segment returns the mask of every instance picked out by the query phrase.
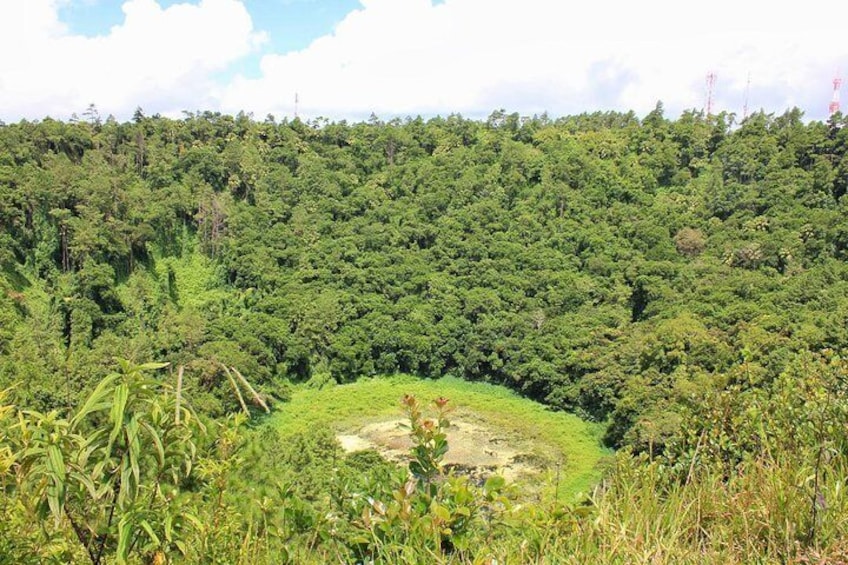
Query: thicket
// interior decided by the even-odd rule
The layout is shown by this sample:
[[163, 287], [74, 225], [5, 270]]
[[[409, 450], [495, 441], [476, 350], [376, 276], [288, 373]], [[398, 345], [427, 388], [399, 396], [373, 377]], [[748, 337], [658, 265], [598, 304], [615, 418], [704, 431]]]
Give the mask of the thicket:
[[621, 454], [606, 478], [590, 495], [575, 503], [548, 499], [528, 501], [496, 475], [479, 484], [469, 477], [446, 472], [441, 460], [449, 448], [444, 431], [450, 423], [450, 399], [436, 398], [431, 409], [410, 395], [402, 399], [413, 442], [408, 470], [385, 462], [373, 451], [345, 455], [327, 428], [300, 433], [283, 442], [273, 427], [245, 430], [242, 414], [202, 427], [184, 400], [177, 420], [174, 390], [144, 372], [157, 365], [138, 367], [122, 362], [120, 371], [104, 379], [81, 408], [68, 415], [22, 411], [0, 403], [0, 508], [6, 518], [0, 525], [1, 562], [276, 563], [844, 563], [848, 557], [848, 497], [846, 491], [848, 440], [848, 367], [841, 357], [804, 355], [768, 387], [707, 392], [683, 414], [684, 422], [661, 456]]
[[[239, 411], [237, 370], [265, 399], [284, 403], [291, 382], [352, 381], [360, 376], [404, 372], [430, 378], [446, 374], [504, 384], [534, 399], [608, 424], [606, 443], [641, 453], [645, 460], [626, 458], [585, 513], [646, 530], [618, 539], [613, 527], [590, 535], [577, 507], [564, 529], [527, 542], [533, 520], [560, 520], [563, 511], [534, 508], [515, 535], [473, 539], [509, 540], [509, 555], [535, 545], [567, 554], [579, 543], [607, 559], [639, 542], [661, 558], [735, 560], [756, 549], [764, 560], [808, 559], [843, 546], [844, 526], [831, 511], [841, 503], [845, 427], [832, 414], [845, 408], [838, 357], [848, 343], [848, 230], [844, 221], [848, 172], [845, 119], [806, 123], [797, 109], [778, 116], [756, 113], [737, 125], [732, 116], [688, 112], [670, 121], [660, 107], [645, 117], [610, 112], [553, 119], [496, 112], [482, 123], [457, 117], [349, 124], [198, 113], [176, 120], [136, 113], [132, 122], [46, 120], [0, 125], [0, 388], [8, 388], [8, 403], [70, 425], [73, 413], [115, 367], [115, 358], [170, 361], [169, 383], [184, 371], [184, 391], [205, 419]], [[255, 507], [247, 520], [213, 520], [222, 531], [192, 541], [211, 556], [215, 542], [227, 556], [257, 542], [281, 552], [291, 536], [259, 536]], [[290, 546], [313, 549], [339, 540], [319, 527], [321, 506], [297, 496], [286, 525], [304, 536]], [[647, 508], [642, 523], [625, 514], [629, 497]], [[99, 526], [93, 538], [103, 548], [114, 544]], [[9, 447], [9, 470], [25, 461]], [[712, 489], [715, 515], [702, 513]], [[304, 438], [332, 450], [332, 439]], [[209, 455], [210, 467], [228, 464]]]

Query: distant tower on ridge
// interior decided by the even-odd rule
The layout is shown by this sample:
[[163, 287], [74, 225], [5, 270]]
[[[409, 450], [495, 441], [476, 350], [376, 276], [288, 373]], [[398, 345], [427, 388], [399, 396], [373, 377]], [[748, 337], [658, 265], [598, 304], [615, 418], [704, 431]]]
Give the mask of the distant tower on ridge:
[[295, 101], [294, 112], [294, 116], [296, 120], [298, 117], [299, 95], [296, 91], [295, 96], [295, 98], [294, 103]]
[[833, 80], [833, 92], [832, 99], [829, 105], [829, 114], [831, 116], [840, 110], [840, 91], [842, 80], [838, 75]]
[[706, 76], [706, 102], [705, 107], [706, 115], [708, 116], [712, 114], [713, 99], [714, 89], [717, 77], [715, 73], [711, 71]]
[[749, 107], [749, 99], [751, 80], [751, 75], [749, 71], [747, 78], [744, 101], [743, 112], [743, 121], [747, 118]]

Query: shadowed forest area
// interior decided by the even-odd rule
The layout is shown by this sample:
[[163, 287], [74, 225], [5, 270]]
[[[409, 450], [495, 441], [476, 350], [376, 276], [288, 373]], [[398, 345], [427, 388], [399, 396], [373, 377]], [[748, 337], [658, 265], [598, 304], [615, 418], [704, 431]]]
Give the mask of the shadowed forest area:
[[[848, 347], [848, 128], [839, 112], [826, 123], [805, 121], [797, 108], [779, 116], [757, 113], [736, 124], [734, 115], [690, 111], [669, 120], [660, 105], [643, 119], [631, 113], [598, 113], [556, 118], [495, 112], [483, 122], [457, 116], [354, 123], [190, 113], [176, 120], [137, 112], [131, 122], [103, 121], [92, 108], [81, 120], [0, 124], [0, 391], [0, 484], [7, 494], [0, 502], [0, 562], [366, 563], [653, 563], [842, 562], [848, 560], [846, 351]], [[596, 468], [597, 486], [575, 497], [543, 496], [523, 501], [520, 486], [493, 476], [481, 482], [445, 469], [451, 400], [409, 397], [388, 407], [410, 423], [410, 462], [400, 467], [371, 451], [344, 453], [330, 428], [312, 425], [288, 434], [267, 412], [284, 412], [293, 394], [397, 374], [432, 380], [449, 377], [503, 386], [554, 411], [574, 413], [599, 430], [596, 451], [617, 450]]]

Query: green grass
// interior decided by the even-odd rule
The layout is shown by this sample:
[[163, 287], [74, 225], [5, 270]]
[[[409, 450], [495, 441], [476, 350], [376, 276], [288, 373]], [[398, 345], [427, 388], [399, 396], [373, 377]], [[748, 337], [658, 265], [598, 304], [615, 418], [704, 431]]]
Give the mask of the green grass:
[[[428, 380], [407, 376], [398, 376], [362, 379], [354, 383], [317, 389], [302, 386], [295, 389], [289, 402], [281, 407], [269, 420], [284, 435], [327, 427], [337, 431], [370, 421], [402, 416], [400, 400], [404, 394], [411, 394], [426, 402], [441, 396], [449, 398], [458, 415], [473, 416], [490, 428], [531, 443], [535, 452], [544, 453], [548, 459], [563, 461], [558, 482], [559, 496], [572, 497], [588, 492], [600, 477], [599, 462], [612, 453], [600, 445], [602, 426], [587, 422], [571, 414], [553, 411], [540, 404], [521, 397], [504, 387], [447, 377], [437, 380]], [[556, 481], [555, 472], [551, 471], [547, 481], [552, 485]]]
[[200, 251], [195, 243], [186, 246], [189, 250], [180, 257], [169, 256], [156, 260], [156, 271], [158, 276], [167, 278], [169, 266], [173, 271], [176, 285], [176, 292], [180, 306], [200, 308], [212, 303], [219, 302], [229, 296], [229, 291], [218, 284], [215, 263]]

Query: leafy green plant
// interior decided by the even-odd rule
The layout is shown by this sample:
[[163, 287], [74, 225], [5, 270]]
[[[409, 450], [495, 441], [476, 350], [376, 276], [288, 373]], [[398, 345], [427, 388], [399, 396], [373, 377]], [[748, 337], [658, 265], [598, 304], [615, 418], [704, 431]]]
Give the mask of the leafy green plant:
[[24, 506], [41, 522], [50, 517], [57, 532], [70, 530], [93, 565], [98, 565], [112, 555], [120, 563], [126, 562], [131, 554], [150, 555], [186, 552], [182, 537], [194, 518], [180, 501], [179, 486], [191, 474], [196, 456], [195, 437], [204, 429], [184, 401], [179, 408], [181, 416], [179, 425], [175, 419], [175, 398], [167, 386], [146, 373], [166, 366], [158, 363], [136, 365], [120, 360], [119, 370], [101, 381], [80, 409], [67, 419], [54, 410], [45, 414], [32, 411], [23, 411], [16, 427], [17, 483]]
[[409, 469], [414, 477], [427, 487], [431, 485], [435, 477], [442, 475], [442, 461], [448, 450], [446, 430], [450, 425], [448, 415], [451, 410], [448, 406], [448, 400], [442, 397], [435, 400], [433, 404], [437, 410], [436, 416], [432, 418], [425, 418], [418, 400], [413, 395], [405, 395], [402, 401], [404, 409], [409, 420], [410, 432], [413, 443], [411, 454], [412, 458], [409, 464]]
[[359, 556], [378, 557], [385, 560], [408, 559], [410, 555], [428, 555], [434, 560], [440, 560], [443, 556], [457, 553], [462, 557], [475, 554], [474, 541], [497, 521], [492, 518], [509, 507], [509, 500], [505, 494], [505, 481], [499, 476], [490, 477], [481, 488], [474, 485], [468, 477], [444, 475], [442, 461], [448, 450], [447, 435], [449, 407], [447, 399], [440, 397], [432, 403], [437, 415], [426, 417], [418, 400], [413, 395], [405, 395], [401, 403], [409, 420], [410, 436], [414, 444], [410, 450], [409, 477], [393, 490], [391, 500], [387, 502], [368, 497], [357, 522], [363, 532], [352, 539], [360, 544], [357, 550]]

